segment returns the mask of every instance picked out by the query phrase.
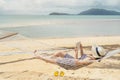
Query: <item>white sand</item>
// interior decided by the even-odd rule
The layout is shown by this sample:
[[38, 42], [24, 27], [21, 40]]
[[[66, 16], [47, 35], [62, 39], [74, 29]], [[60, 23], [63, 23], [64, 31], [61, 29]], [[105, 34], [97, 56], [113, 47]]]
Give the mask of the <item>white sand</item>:
[[[99, 62], [94, 63], [91, 65], [81, 68], [77, 70], [71, 70], [71, 71], [63, 69], [56, 65], [48, 63], [45, 62], [40, 60], [34, 59], [31, 57], [35, 57], [31, 53], [36, 49], [44, 50], [58, 47], [75, 47], [75, 43], [79, 41], [81, 41], [82, 42], [84, 46], [91, 46], [92, 44], [105, 45], [110, 45], [109, 48], [113, 48], [115, 47], [111, 45], [116, 45], [118, 49], [119, 48], [120, 42], [120, 36], [107, 36], [109, 37], [103, 36], [105, 37], [86, 37], [74, 38], [70, 38], [44, 39], [32, 39], [20, 40], [8, 41], [4, 41], [0, 42], [0, 53], [15, 52], [19, 52], [23, 53], [30, 52], [30, 54], [17, 54], [2, 56], [0, 56], [0, 80], [119, 80], [120, 78], [119, 73], [120, 75], [120, 54], [117, 54], [114, 56], [99, 63]], [[64, 71], [65, 74], [64, 77], [55, 77], [54, 74], [55, 71]], [[85, 51], [85, 52], [89, 52], [86, 48]], [[73, 52], [70, 53], [73, 55]], [[60, 50], [56, 51], [57, 52]]]

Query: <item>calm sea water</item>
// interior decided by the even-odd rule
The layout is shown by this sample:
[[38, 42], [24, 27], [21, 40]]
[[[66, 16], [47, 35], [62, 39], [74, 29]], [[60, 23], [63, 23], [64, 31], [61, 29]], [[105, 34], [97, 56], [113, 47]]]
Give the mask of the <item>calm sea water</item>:
[[58, 16], [49, 16], [31, 15], [16, 15], [12, 16], [0, 16], [0, 30], [15, 32], [17, 32], [25, 36], [34, 38], [38, 38], [55, 37], [72, 37], [89, 36], [95, 36], [100, 35], [98, 36], [113, 35], [120, 35], [120, 16], [77, 16], [73, 15], [65, 16], [66, 15]]

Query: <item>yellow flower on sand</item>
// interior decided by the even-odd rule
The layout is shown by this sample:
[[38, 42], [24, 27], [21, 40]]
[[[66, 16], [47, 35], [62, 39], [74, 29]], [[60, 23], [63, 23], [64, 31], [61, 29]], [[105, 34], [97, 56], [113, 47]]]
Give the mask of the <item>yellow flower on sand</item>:
[[54, 77], [55, 75], [57, 77], [59, 74], [58, 70], [57, 72], [56, 70], [54, 73]]
[[60, 73], [61, 78], [62, 77], [63, 77], [65, 73], [62, 71]]

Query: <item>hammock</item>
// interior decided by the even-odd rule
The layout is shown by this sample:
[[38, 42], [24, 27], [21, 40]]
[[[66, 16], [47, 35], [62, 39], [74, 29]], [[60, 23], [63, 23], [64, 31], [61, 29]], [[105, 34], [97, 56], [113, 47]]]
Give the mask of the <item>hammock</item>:
[[115, 50], [110, 51], [101, 59], [105, 59], [110, 57], [116, 54], [120, 53], [120, 49], [117, 49]]
[[[58, 65], [65, 69], [70, 70], [74, 70], [78, 69], [82, 67], [88, 66], [89, 64], [84, 65], [72, 66], [68, 64], [63, 63], [59, 63]], [[102, 60], [110, 57], [116, 54], [120, 53], [120, 49], [115, 49], [117, 50], [114, 50], [107, 52], [105, 56], [98, 60], [90, 60], [93, 62], [98, 62]], [[71, 60], [72, 60], [72, 59], [71, 58]], [[91, 63], [90, 62], [90, 64], [91, 64]]]

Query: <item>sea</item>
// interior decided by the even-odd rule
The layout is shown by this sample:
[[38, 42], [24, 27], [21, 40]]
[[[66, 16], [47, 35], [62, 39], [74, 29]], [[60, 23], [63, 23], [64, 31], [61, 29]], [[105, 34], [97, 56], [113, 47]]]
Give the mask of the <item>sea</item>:
[[0, 15], [0, 31], [16, 32], [24, 36], [32, 38], [52, 38], [69, 37], [73, 37], [90, 36], [120, 36], [120, 16], [118, 15], [103, 15], [105, 16], [97, 15]]

